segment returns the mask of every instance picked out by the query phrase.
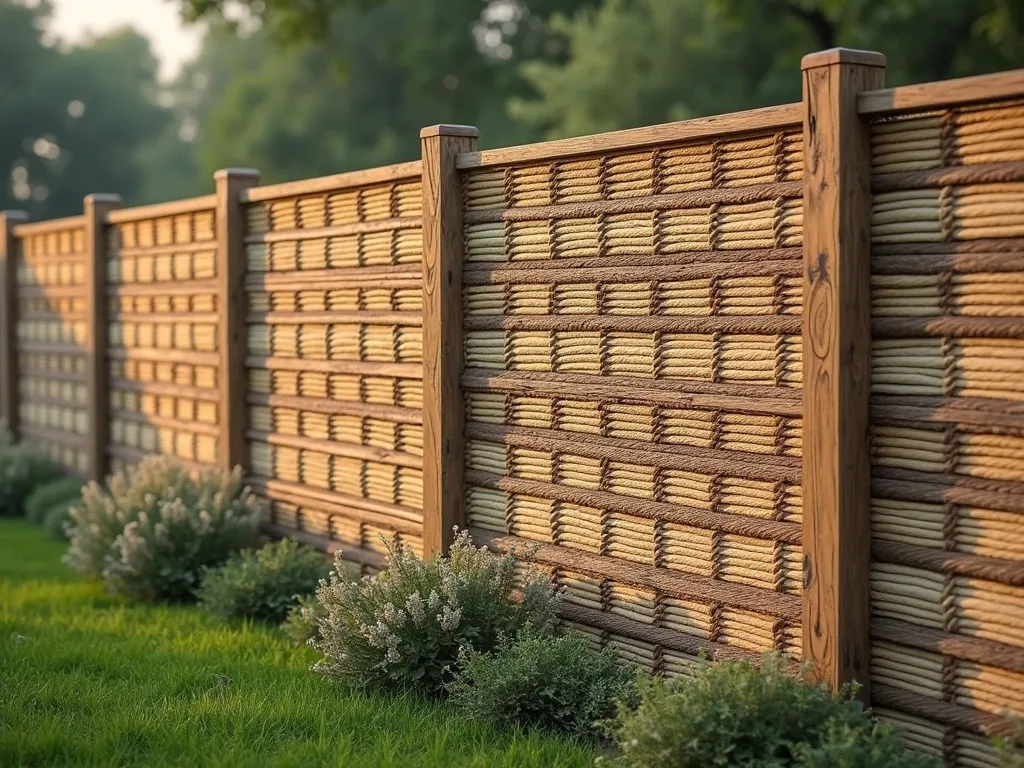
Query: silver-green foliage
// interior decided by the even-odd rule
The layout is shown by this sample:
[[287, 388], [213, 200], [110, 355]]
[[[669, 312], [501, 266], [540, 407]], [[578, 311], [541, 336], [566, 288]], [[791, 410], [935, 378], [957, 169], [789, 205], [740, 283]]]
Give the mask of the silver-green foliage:
[[294, 645], [298, 646], [310, 644], [310, 641], [319, 636], [319, 620], [326, 615], [324, 609], [314, 595], [299, 597], [296, 604], [290, 608], [285, 619], [281, 624], [281, 628]]
[[560, 732], [568, 735], [589, 738], [600, 735], [600, 723], [614, 716], [617, 702], [630, 702], [635, 689], [636, 671], [619, 663], [610, 648], [598, 653], [592, 652], [586, 639], [578, 634], [544, 635], [527, 634], [503, 644], [493, 654], [467, 649], [460, 655], [458, 676], [448, 687], [453, 704], [469, 718], [502, 727], [518, 726]]
[[16, 443], [6, 427], [0, 427], [0, 516], [20, 517], [25, 514], [26, 501], [36, 489], [58, 477], [61, 473], [56, 464], [43, 454], [27, 443]]
[[649, 680], [640, 685], [640, 705], [632, 710], [622, 707], [610, 730], [621, 751], [621, 764], [630, 768], [711, 768], [715, 767], [782, 768], [787, 766], [857, 768], [931, 768], [938, 764], [929, 757], [904, 749], [902, 738], [890, 728], [877, 724], [847, 690], [837, 696], [821, 685], [811, 685], [788, 673], [781, 657], [769, 655], [759, 668], [749, 662], [729, 661], [714, 663], [691, 678], [679, 678], [669, 681]]
[[315, 669], [331, 678], [357, 688], [412, 689], [431, 695], [442, 695], [455, 674], [460, 649], [494, 650], [502, 636], [512, 636], [524, 630], [543, 632], [552, 627], [558, 600], [547, 579], [532, 578], [522, 586], [520, 602], [510, 600], [516, 588], [516, 558], [511, 554], [500, 556], [473, 546], [465, 532], [458, 534], [446, 557], [434, 557], [424, 562], [402, 543], [392, 547], [387, 571], [354, 583], [345, 576], [340, 554], [330, 580], [322, 584], [316, 595], [326, 614], [319, 622], [320, 636], [310, 643], [325, 656]]
[[247, 550], [234, 554], [220, 567], [203, 569], [201, 585], [197, 593], [200, 604], [205, 610], [226, 620], [251, 619], [268, 623], [281, 624], [291, 608], [298, 605], [299, 598], [313, 596], [319, 582], [330, 573], [330, 564], [320, 552], [300, 545], [290, 538], [265, 545], [257, 551]]
[[83, 491], [82, 508], [72, 510], [69, 528], [70, 546], [64, 560], [78, 571], [104, 580], [113, 591], [141, 598], [178, 600], [191, 598], [199, 582], [202, 567], [222, 564], [230, 554], [255, 543], [260, 515], [254, 497], [243, 483], [240, 468], [230, 473], [210, 468], [191, 473], [181, 462], [171, 457], [156, 456], [145, 459], [133, 470], [112, 475], [106, 489], [92, 482]]

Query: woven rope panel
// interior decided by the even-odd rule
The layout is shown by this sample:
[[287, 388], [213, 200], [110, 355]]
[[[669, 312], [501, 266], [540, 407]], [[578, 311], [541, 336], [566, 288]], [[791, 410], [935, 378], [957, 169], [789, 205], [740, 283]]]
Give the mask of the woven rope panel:
[[630, 662], [657, 673], [692, 674], [702, 650], [718, 656], [754, 656], [771, 648], [799, 656], [801, 571], [801, 143], [798, 132], [784, 130], [764, 135], [524, 167], [484, 168], [466, 174], [464, 299], [467, 508], [473, 535], [496, 546], [539, 545], [534, 561], [565, 591], [565, 622]]
[[111, 467], [116, 470], [134, 463], [148, 453], [172, 454], [191, 464], [216, 464], [218, 449], [218, 379], [215, 211], [203, 210], [190, 213], [121, 223], [108, 228], [107, 290], [108, 294], [108, 346]]
[[18, 299], [16, 328], [20, 433], [68, 470], [84, 474], [88, 469], [88, 458], [85, 448], [88, 420], [85, 343], [87, 331], [84, 223], [76, 218], [63, 227], [26, 235], [20, 239], [16, 267]]
[[872, 527], [874, 558], [871, 577], [873, 692], [880, 713], [902, 725], [915, 747], [942, 756], [950, 766], [997, 766], [997, 759], [984, 734], [1006, 708], [1024, 715], [1024, 418], [1024, 162], [1024, 104], [1005, 103], [888, 119], [873, 125], [872, 304], [873, 326], [872, 393], [873, 470]]
[[249, 204], [246, 210], [250, 467], [253, 487], [270, 501], [271, 523], [337, 544], [356, 572], [369, 573], [382, 566], [388, 540], [399, 538], [422, 554], [422, 292], [421, 189], [417, 178]]

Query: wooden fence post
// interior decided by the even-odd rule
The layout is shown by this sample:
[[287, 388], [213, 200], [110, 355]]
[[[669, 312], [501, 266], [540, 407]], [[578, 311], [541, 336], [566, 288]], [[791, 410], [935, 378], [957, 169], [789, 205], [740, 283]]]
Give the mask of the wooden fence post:
[[804, 552], [803, 657], [814, 664], [818, 678], [836, 688], [853, 680], [864, 686], [861, 696], [869, 701], [870, 655], [869, 619], [870, 539], [870, 482], [869, 405], [871, 341], [870, 256], [871, 197], [870, 186], [870, 129], [857, 113], [857, 93], [884, 87], [885, 58], [881, 54], [836, 48], [803, 58], [804, 152], [803, 203], [804, 236], [803, 403], [803, 546]]
[[87, 439], [88, 479], [102, 483], [108, 474], [107, 448], [109, 443], [109, 371], [107, 359], [108, 320], [106, 288], [107, 282], [107, 245], [105, 219], [109, 212], [121, 207], [121, 197], [111, 194], [92, 194], [85, 197], [83, 202], [86, 279], [85, 291], [87, 320], [86, 344], [87, 360], [87, 398], [89, 417], [89, 426]]
[[219, 367], [217, 373], [220, 393], [219, 410], [219, 455], [221, 467], [228, 470], [247, 464], [246, 436], [248, 408], [246, 401], [246, 375], [245, 360], [247, 344], [245, 279], [246, 267], [244, 210], [240, 197], [241, 191], [259, 184], [259, 172], [252, 169], [231, 168], [215, 171], [217, 259], [216, 265]]
[[464, 408], [460, 383], [463, 361], [462, 314], [463, 208], [460, 177], [455, 164], [456, 155], [475, 150], [478, 130], [469, 126], [437, 125], [421, 130], [423, 265], [423, 408], [424, 437], [423, 460], [423, 537], [425, 554], [447, 551], [453, 539], [453, 526], [465, 527], [463, 426]]
[[17, 435], [19, 410], [18, 397], [17, 342], [17, 304], [18, 298], [16, 266], [17, 240], [13, 227], [28, 220], [26, 212], [16, 210], [0, 211], [0, 418], [13, 436]]

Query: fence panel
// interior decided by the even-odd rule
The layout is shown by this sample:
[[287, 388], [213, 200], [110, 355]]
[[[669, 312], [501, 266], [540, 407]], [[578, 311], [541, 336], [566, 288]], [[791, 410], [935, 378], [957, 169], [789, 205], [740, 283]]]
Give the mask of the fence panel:
[[86, 333], [87, 325], [85, 220], [80, 216], [52, 221], [19, 225], [13, 230], [20, 244], [15, 253], [16, 309], [16, 359], [19, 435], [37, 444], [50, 456], [70, 471], [85, 475], [90, 470], [87, 440], [89, 421]]
[[466, 261], [463, 269], [466, 514], [475, 539], [501, 547], [538, 546], [534, 558], [566, 590], [564, 616], [570, 624], [648, 670], [677, 674], [691, 669], [699, 650], [715, 656], [751, 656], [773, 648], [799, 657], [801, 642], [801, 206], [802, 148], [799, 106], [787, 107], [596, 138], [612, 146], [591, 157], [585, 139], [462, 156]]
[[117, 470], [135, 464], [148, 453], [172, 454], [193, 465], [217, 464], [220, 408], [218, 383], [217, 312], [215, 197], [208, 196], [161, 205], [115, 211], [108, 214], [106, 291], [108, 299], [107, 348], [111, 468]]
[[[872, 457], [872, 692], [877, 711], [904, 726], [916, 747], [939, 754], [952, 766], [997, 766], [997, 760], [982, 731], [998, 730], [1004, 709], [1024, 711], [1024, 447], [1024, 174], [1024, 100], [964, 105], [965, 100], [992, 92], [1007, 96], [1008, 75], [972, 79], [969, 90], [946, 82], [861, 96], [862, 110], [872, 118], [872, 306], [873, 352], [871, 369]], [[1015, 95], [1024, 97], [1024, 80], [1016, 73]], [[900, 103], [912, 103], [911, 111], [889, 114]]]
[[325, 549], [341, 548], [355, 569], [381, 568], [386, 539], [397, 535], [422, 553], [422, 258], [420, 164], [412, 163], [298, 183], [256, 188], [244, 192], [247, 254], [249, 459], [253, 488], [271, 502], [270, 531], [298, 536]]

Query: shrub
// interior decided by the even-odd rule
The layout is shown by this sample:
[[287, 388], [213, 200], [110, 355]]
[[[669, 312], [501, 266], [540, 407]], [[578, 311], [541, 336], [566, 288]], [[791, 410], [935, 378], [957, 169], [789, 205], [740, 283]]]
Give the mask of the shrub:
[[201, 586], [197, 593], [200, 603], [205, 610], [226, 620], [249, 618], [259, 621], [280, 624], [301, 595], [307, 597], [314, 595], [319, 581], [330, 573], [330, 565], [321, 553], [299, 545], [289, 538], [266, 545], [257, 551], [248, 550], [234, 554], [219, 568], [203, 569]]
[[632, 711], [620, 706], [617, 720], [610, 728], [622, 752], [622, 764], [634, 768], [703, 768], [711, 766], [848, 766], [852, 768], [879, 768], [891, 766], [930, 766], [935, 764], [922, 756], [904, 753], [900, 738], [887, 728], [877, 727], [865, 710], [845, 691], [836, 697], [823, 685], [809, 685], [787, 673], [781, 657], [768, 655], [759, 669], [749, 662], [720, 662], [708, 666], [691, 679], [651, 680], [640, 685], [639, 706]]
[[1011, 713], [1008, 716], [1010, 732], [996, 737], [993, 741], [999, 762], [999, 768], [1024, 768], [1024, 719]]
[[599, 735], [599, 722], [610, 718], [616, 713], [616, 701], [629, 701], [637, 674], [618, 662], [610, 649], [594, 654], [584, 638], [576, 634], [558, 636], [526, 634], [513, 642], [504, 643], [493, 654], [467, 649], [459, 657], [458, 677], [447, 687], [453, 702], [470, 719], [487, 722], [500, 727], [520, 726], [561, 732], [571, 736], [592, 737]]
[[67, 541], [68, 537], [67, 529], [71, 519], [72, 510], [81, 508], [81, 498], [77, 501], [63, 502], [49, 509], [43, 516], [43, 528], [51, 538], [61, 541]]
[[65, 505], [69, 507], [76, 502], [80, 501], [83, 483], [80, 479], [73, 477], [60, 477], [45, 484], [35, 489], [25, 502], [26, 517], [32, 522], [43, 525], [49, 512], [56, 507]]
[[0, 516], [21, 516], [25, 514], [26, 500], [35, 489], [60, 475], [60, 470], [55, 463], [27, 443], [14, 443], [8, 431], [4, 430], [0, 435]]
[[299, 596], [296, 604], [291, 606], [281, 628], [296, 646], [310, 644], [314, 639], [319, 637], [319, 620], [327, 614], [314, 595], [310, 596]]
[[794, 745], [794, 752], [797, 758], [796, 764], [802, 768], [939, 768], [941, 762], [927, 755], [906, 749], [901, 736], [890, 725], [869, 721], [856, 723], [831, 721], [821, 743], [815, 745], [805, 742]]
[[92, 482], [83, 491], [82, 509], [72, 510], [69, 528], [70, 546], [64, 560], [82, 573], [102, 578], [112, 590], [138, 597], [178, 600], [193, 597], [202, 567], [222, 564], [230, 554], [255, 542], [259, 517], [253, 497], [243, 484], [239, 468], [231, 473], [205, 468], [192, 477], [181, 462], [171, 457], [152, 456], [127, 473], [118, 473], [109, 479], [107, 491]]
[[447, 558], [435, 556], [425, 562], [400, 543], [391, 548], [389, 570], [354, 583], [345, 578], [340, 555], [329, 582], [323, 583], [316, 594], [326, 613], [319, 623], [320, 637], [311, 643], [326, 658], [314, 668], [336, 680], [361, 688], [414, 689], [430, 695], [442, 695], [453, 676], [461, 647], [487, 652], [496, 648], [502, 635], [514, 635], [525, 629], [545, 631], [553, 624], [557, 599], [546, 579], [534, 578], [523, 585], [521, 603], [509, 601], [515, 587], [516, 558], [512, 555], [498, 556], [472, 545], [466, 532], [458, 534]]

